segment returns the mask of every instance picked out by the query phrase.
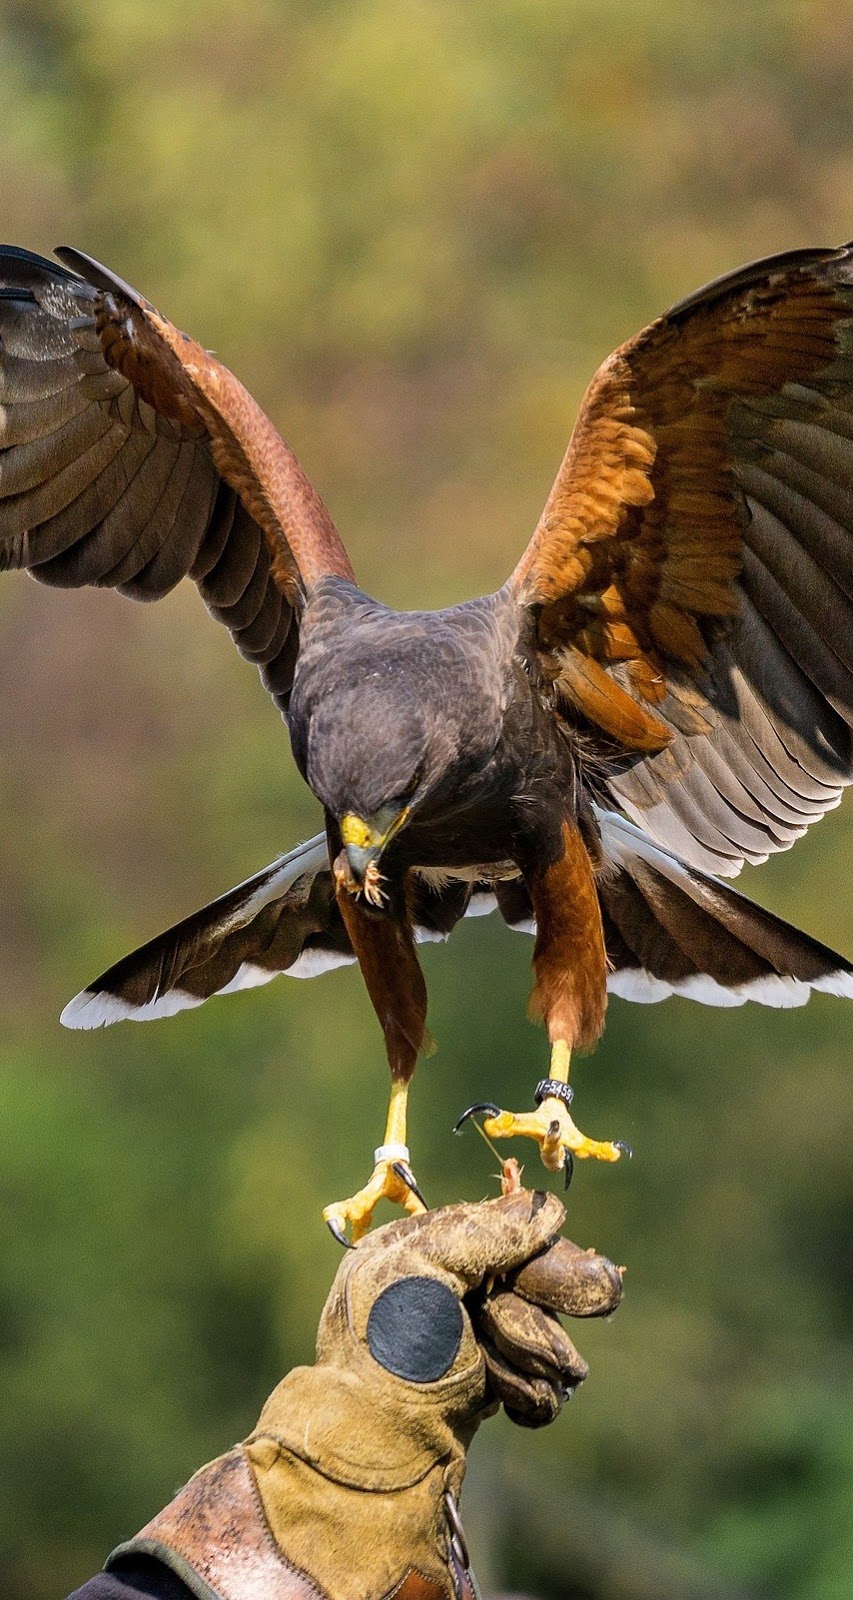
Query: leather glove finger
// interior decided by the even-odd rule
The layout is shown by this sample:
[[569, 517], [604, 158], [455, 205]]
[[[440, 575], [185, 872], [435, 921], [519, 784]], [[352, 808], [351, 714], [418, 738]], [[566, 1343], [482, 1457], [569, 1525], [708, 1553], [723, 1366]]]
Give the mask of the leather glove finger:
[[554, 1420], [566, 1398], [588, 1374], [588, 1368], [554, 1314], [526, 1302], [508, 1291], [488, 1297], [475, 1321], [492, 1393], [504, 1406], [512, 1420], [531, 1427], [542, 1426]]
[[558, 1313], [579, 1317], [597, 1317], [611, 1314], [619, 1303], [623, 1289], [621, 1272], [607, 1258], [596, 1253], [593, 1249], [583, 1250], [567, 1238], [560, 1237], [551, 1246], [508, 1277], [508, 1286], [524, 1299]]
[[469, 1307], [486, 1364], [491, 1393], [502, 1403], [513, 1421], [529, 1426], [541, 1426], [553, 1420], [567, 1398], [587, 1375], [588, 1369], [554, 1313], [596, 1317], [613, 1311], [622, 1295], [621, 1273], [607, 1259], [562, 1238], [487, 1293], [471, 1297]]

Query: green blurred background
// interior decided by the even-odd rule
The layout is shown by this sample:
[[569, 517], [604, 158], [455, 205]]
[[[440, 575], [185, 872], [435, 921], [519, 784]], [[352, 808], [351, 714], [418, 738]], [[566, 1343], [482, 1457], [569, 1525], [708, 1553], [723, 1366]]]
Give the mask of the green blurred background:
[[[363, 0], [0, 0], [0, 233], [31, 248], [73, 242], [110, 263], [232, 365], [271, 413], [332, 508], [364, 586], [395, 604], [442, 604], [500, 584], [536, 523], [586, 381], [600, 358], [675, 298], [749, 257], [853, 234], [853, 4], [686, 0]], [[105, 594], [63, 595], [14, 578], [0, 590], [0, 902], [2, 906], [0, 1164], [4, 1239], [0, 1274], [0, 1591], [11, 1600], [53, 1600], [90, 1574], [199, 1464], [247, 1432], [267, 1391], [287, 1365], [304, 1358], [339, 1253], [320, 1223], [321, 1204], [362, 1182], [384, 1112], [386, 1077], [380, 1039], [356, 971], [236, 996], [154, 1027], [65, 1034], [55, 1019], [65, 1000], [113, 959], [316, 830], [318, 811], [296, 777], [278, 715], [190, 586], [149, 611]], [[634, 1143], [634, 1163], [578, 1172], [570, 1201], [570, 1231], [628, 1265], [626, 1301], [615, 1322], [581, 1330], [594, 1375], [557, 1427], [535, 1436], [492, 1422], [475, 1447], [464, 1504], [483, 1585], [563, 1600], [846, 1600], [853, 1595], [853, 1389], [849, 1346], [853, 1011], [820, 996], [803, 1012], [709, 1011], [678, 1000], [650, 1009], [613, 1002], [605, 1043], [576, 1076], [580, 1125]], [[413, 1097], [412, 1155], [432, 1202], [492, 1194], [494, 1162], [475, 1136], [449, 1137], [456, 1112], [481, 1095], [521, 1105], [545, 1063], [544, 1039], [524, 1021], [530, 945], [481, 920], [425, 954], [439, 1055], [419, 1070]], [[846, 808], [748, 885], [761, 899], [851, 954], [851, 812]]]

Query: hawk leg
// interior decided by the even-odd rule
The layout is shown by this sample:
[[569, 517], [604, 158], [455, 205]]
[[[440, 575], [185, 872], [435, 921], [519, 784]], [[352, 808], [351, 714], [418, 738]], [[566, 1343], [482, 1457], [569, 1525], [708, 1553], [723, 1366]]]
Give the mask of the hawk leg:
[[550, 1077], [539, 1084], [536, 1091], [537, 1111], [518, 1114], [501, 1110], [483, 1123], [484, 1131], [491, 1138], [522, 1136], [534, 1138], [539, 1144], [542, 1162], [550, 1171], [570, 1170], [570, 1158], [592, 1158], [613, 1162], [630, 1149], [621, 1141], [599, 1141], [590, 1139], [578, 1129], [568, 1110], [573, 1094], [568, 1082], [571, 1049], [565, 1041], [557, 1040], [552, 1044], [550, 1070]]
[[564, 821], [561, 852], [550, 866], [525, 873], [537, 927], [533, 960], [535, 981], [530, 1010], [545, 1021], [551, 1045], [550, 1076], [536, 1088], [537, 1111], [516, 1114], [502, 1110], [487, 1119], [483, 1130], [491, 1137], [531, 1136], [539, 1143], [542, 1162], [551, 1171], [570, 1170], [571, 1157], [592, 1158], [613, 1162], [630, 1149], [622, 1142], [592, 1140], [578, 1130], [568, 1110], [573, 1096], [568, 1081], [572, 1048], [592, 1046], [602, 1031], [606, 1001], [606, 961], [603, 932], [592, 859], [578, 828]]
[[324, 1207], [323, 1217], [335, 1237], [343, 1244], [349, 1243], [346, 1231], [349, 1226], [352, 1242], [359, 1240], [369, 1230], [376, 1205], [383, 1199], [399, 1204], [411, 1215], [424, 1211], [426, 1207], [409, 1168], [409, 1154], [406, 1142], [406, 1124], [408, 1084], [396, 1080], [392, 1086], [383, 1144], [374, 1153], [374, 1169], [368, 1182], [351, 1197]]
[[357, 956], [371, 1001], [382, 1026], [392, 1079], [390, 1100], [383, 1142], [374, 1153], [374, 1169], [367, 1183], [350, 1198], [332, 1203], [324, 1209], [323, 1216], [336, 1238], [346, 1244], [348, 1227], [355, 1242], [369, 1229], [376, 1206], [383, 1198], [400, 1205], [411, 1215], [427, 1209], [410, 1169], [407, 1142], [407, 1102], [409, 1083], [426, 1037], [426, 990], [410, 928], [404, 920], [373, 909], [353, 893], [345, 874], [336, 872], [336, 895], [341, 914]]

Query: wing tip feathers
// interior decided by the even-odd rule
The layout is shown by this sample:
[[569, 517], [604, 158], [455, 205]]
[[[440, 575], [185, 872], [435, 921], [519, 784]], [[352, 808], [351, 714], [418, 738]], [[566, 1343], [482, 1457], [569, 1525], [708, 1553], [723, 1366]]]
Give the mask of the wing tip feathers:
[[197, 1007], [203, 1003], [202, 999], [176, 989], [140, 1005], [135, 1005], [119, 996], [103, 990], [84, 989], [65, 1006], [59, 1017], [61, 1025], [71, 1030], [95, 1030], [123, 1020], [146, 1021], [176, 1014], [180, 1011]]
[[723, 1008], [732, 1008], [751, 1002], [776, 1009], [792, 1009], [805, 1006], [814, 991], [853, 1000], [853, 970], [845, 966], [812, 979], [800, 979], [784, 974], [767, 975], [742, 984], [726, 987], [708, 975], [699, 973], [686, 979], [671, 982], [657, 978], [641, 968], [624, 968], [610, 974], [607, 985], [609, 993], [635, 1003], [654, 1004], [670, 997], [686, 998], [707, 1005]]

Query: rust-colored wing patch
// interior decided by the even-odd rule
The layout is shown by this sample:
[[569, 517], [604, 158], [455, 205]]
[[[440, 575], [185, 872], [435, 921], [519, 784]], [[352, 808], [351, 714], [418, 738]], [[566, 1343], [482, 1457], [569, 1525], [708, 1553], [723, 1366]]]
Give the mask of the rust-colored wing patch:
[[[680, 734], [706, 734], [714, 718], [716, 641], [734, 634], [746, 587], [774, 628], [790, 602], [759, 575], [746, 583], [754, 515], [748, 492], [748, 473], [767, 469], [783, 419], [831, 431], [842, 441], [834, 456], [825, 438], [821, 463], [828, 475], [853, 477], [853, 433], [846, 403], [853, 381], [850, 358], [853, 299], [851, 250], [835, 251], [804, 252], [758, 264], [717, 282], [659, 320], [605, 361], [589, 387], [567, 453], [535, 533], [512, 577], [516, 595], [533, 623], [528, 635], [542, 680], [554, 686], [555, 699], [627, 752], [652, 757]], [[810, 585], [809, 557], [822, 532], [813, 514], [801, 518], [785, 556], [789, 574], [802, 556], [802, 582]], [[847, 686], [839, 670], [832, 679], [834, 707]], [[683, 771], [683, 761], [669, 762], [670, 775]], [[832, 617], [827, 613], [823, 626], [831, 637]]]
[[631, 508], [648, 506], [655, 496], [650, 477], [658, 447], [652, 434], [638, 424], [636, 407], [632, 399], [632, 374], [626, 357], [617, 352], [598, 370], [589, 389], [560, 470], [534, 534], [513, 576], [527, 597], [542, 605], [557, 603], [569, 593], [595, 592], [607, 586], [595, 580], [608, 578], [613, 563], [608, 544], [624, 529]]

